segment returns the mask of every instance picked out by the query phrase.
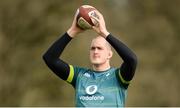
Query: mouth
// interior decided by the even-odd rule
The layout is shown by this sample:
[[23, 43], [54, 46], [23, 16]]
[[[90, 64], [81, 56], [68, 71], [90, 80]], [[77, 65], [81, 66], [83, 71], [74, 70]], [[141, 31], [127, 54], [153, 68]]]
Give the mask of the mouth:
[[93, 58], [99, 58], [101, 56], [96, 55], [93, 55]]
[[95, 61], [99, 61], [100, 59], [100, 57], [93, 57], [92, 60]]

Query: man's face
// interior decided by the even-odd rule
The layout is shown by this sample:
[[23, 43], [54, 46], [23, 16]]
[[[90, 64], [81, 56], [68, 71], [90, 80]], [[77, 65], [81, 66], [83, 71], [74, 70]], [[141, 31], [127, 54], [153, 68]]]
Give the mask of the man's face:
[[100, 65], [104, 63], [109, 62], [109, 60], [112, 56], [112, 52], [110, 47], [107, 42], [103, 37], [98, 37], [94, 39], [93, 39], [91, 44], [90, 51], [90, 60], [92, 64], [96, 65]]

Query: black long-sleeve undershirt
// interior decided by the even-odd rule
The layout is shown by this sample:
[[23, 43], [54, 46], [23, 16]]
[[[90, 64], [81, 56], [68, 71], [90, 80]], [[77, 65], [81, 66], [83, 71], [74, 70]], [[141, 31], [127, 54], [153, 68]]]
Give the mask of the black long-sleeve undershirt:
[[43, 56], [43, 58], [48, 67], [57, 75], [64, 80], [66, 80], [68, 77], [70, 68], [69, 68], [68, 64], [63, 61], [64, 60], [59, 59], [59, 57], [68, 43], [70, 42], [72, 38], [66, 33], [56, 41], [54, 43], [47, 51]]
[[124, 79], [124, 80], [129, 81], [133, 78], [136, 68], [137, 64], [137, 58], [135, 54], [125, 45], [120, 41], [111, 35], [108, 35], [106, 39], [117, 52], [119, 56], [120, 55], [124, 62], [122, 64], [120, 68], [121, 70], [121, 74]]
[[[43, 58], [48, 67], [57, 75], [62, 79], [65, 80], [67, 80], [69, 73], [70, 68], [69, 68], [68, 64], [63, 61], [64, 60], [59, 59], [59, 57], [68, 43], [70, 42], [72, 38], [66, 33], [56, 41], [47, 51], [43, 56]], [[110, 34], [106, 37], [107, 42], [108, 41], [121, 57], [123, 60], [124, 61], [120, 68], [121, 70], [121, 74], [124, 80], [129, 81], [133, 78], [135, 71], [137, 63], [137, 59], [135, 54], [125, 45], [120, 41], [114, 37]]]

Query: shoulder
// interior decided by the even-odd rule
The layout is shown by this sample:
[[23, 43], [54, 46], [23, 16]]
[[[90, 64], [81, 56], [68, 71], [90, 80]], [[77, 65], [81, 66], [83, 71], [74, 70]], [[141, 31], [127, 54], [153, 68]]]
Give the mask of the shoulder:
[[108, 71], [113, 73], [117, 73], [121, 70], [119, 68], [111, 67], [112, 68]]
[[89, 68], [77, 66], [73, 66], [74, 72], [75, 72], [79, 74], [80, 73], [84, 73], [90, 70]]

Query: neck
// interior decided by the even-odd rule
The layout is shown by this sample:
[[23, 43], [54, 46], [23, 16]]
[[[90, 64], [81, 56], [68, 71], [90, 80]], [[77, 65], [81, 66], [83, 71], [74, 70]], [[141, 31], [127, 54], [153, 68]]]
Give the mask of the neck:
[[93, 64], [93, 70], [98, 71], [105, 71], [109, 69], [110, 68], [110, 64], [109, 63], [107, 64]]

